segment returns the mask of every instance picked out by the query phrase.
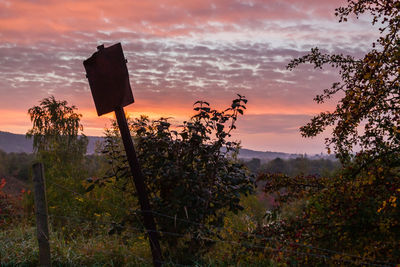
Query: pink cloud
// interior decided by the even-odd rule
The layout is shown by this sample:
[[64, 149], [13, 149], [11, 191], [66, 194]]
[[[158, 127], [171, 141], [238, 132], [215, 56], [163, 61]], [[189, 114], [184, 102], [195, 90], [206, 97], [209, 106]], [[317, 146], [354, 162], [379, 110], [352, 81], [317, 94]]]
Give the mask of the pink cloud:
[[[217, 23], [229, 26], [233, 23], [246, 27], [262, 26], [262, 21], [296, 21], [315, 18], [319, 19], [332, 18], [333, 10], [341, 1], [298, 1], [288, 0], [284, 1], [278, 0], [271, 1], [227, 0], [213, 1], [209, 0], [195, 1], [141, 1], [121, 0], [116, 2], [110, 1], [76, 1], [72, 0], [58, 1], [31, 1], [15, 0], [4, 4], [0, 16], [0, 29], [3, 33], [3, 40], [18, 41], [27, 40], [31, 41], [50, 38], [49, 34], [63, 34], [80, 31], [87, 32], [95, 32], [99, 30], [108, 31], [114, 31], [118, 28], [122, 28], [137, 32], [160, 36], [185, 35], [191, 32], [202, 31], [203, 26], [210, 29], [215, 28], [206, 25], [210, 22]], [[11, 38], [18, 33], [24, 34], [22, 36]]]

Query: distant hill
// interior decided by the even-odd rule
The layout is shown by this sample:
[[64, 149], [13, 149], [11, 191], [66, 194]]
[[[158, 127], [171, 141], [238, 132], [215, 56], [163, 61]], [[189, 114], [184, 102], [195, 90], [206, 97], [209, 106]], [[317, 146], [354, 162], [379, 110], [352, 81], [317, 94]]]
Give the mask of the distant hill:
[[0, 150], [4, 150], [3, 151], [8, 153], [13, 152], [19, 152], [32, 153], [32, 140], [26, 139], [24, 135], [19, 134], [15, 134], [7, 132], [0, 131]]
[[[0, 131], [0, 149], [8, 153], [14, 152], [18, 152], [33, 153], [32, 139], [28, 139], [22, 134], [17, 134], [6, 132]], [[240, 149], [239, 158], [246, 160], [250, 160], [253, 158], [258, 158], [263, 161], [267, 161], [272, 160], [276, 158], [287, 159], [301, 157], [305, 156], [302, 154], [293, 154], [280, 152], [262, 151], [258, 151], [242, 148], [244, 149]], [[97, 141], [98, 142], [102, 142], [104, 137], [88, 136], [89, 140], [87, 151], [88, 154], [93, 154], [95, 151]], [[318, 154], [314, 155], [307, 155], [307, 157], [311, 159], [326, 158], [334, 159], [334, 155], [323, 155]]]
[[[14, 152], [18, 152], [33, 153], [33, 139], [28, 139], [22, 134], [17, 134], [6, 132], [0, 131], [0, 149], [8, 153]], [[96, 143], [103, 140], [103, 137], [88, 136], [89, 140], [87, 151], [88, 154], [93, 154], [95, 150]]]

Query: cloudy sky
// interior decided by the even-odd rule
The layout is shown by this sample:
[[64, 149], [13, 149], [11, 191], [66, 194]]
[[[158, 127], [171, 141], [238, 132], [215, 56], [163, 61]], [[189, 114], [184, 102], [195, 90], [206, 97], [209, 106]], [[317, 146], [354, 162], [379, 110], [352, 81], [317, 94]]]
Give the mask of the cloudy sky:
[[126, 108], [131, 116], [146, 114], [153, 118], [164, 116], [173, 117], [176, 122], [185, 120], [192, 115], [192, 104], [197, 100], [204, 100], [219, 108], [225, 108], [238, 93], [246, 96], [249, 100], [247, 113], [239, 120], [234, 138], [242, 142], [243, 147], [259, 150], [305, 153], [318, 153], [324, 151], [323, 138], [309, 139], [301, 138], [298, 128], [320, 111], [331, 110], [335, 105], [334, 101], [320, 106], [312, 101], [313, 97], [338, 79], [336, 71], [331, 69], [315, 70], [306, 64], [291, 72], [285, 69], [290, 60], [305, 54], [315, 45], [327, 52], [348, 54], [361, 56], [369, 47], [378, 34], [365, 17], [340, 24], [334, 14], [334, 9], [344, 4], [343, 0], [120, 0], [111, 1], [84, 0], [0, 0], [0, 130], [24, 134], [31, 125], [26, 111], [40, 100], [51, 95], [75, 105], [83, 115], [84, 134], [101, 136], [112, 115], [97, 117], [82, 62], [92, 54], [100, 44], [110, 45], [121, 41], [127, 60], [135, 102]]

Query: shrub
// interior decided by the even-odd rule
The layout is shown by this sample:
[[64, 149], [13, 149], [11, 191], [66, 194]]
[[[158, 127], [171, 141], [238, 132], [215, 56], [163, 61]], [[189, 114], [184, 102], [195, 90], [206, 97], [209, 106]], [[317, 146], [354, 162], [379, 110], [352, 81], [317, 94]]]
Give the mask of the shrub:
[[[200, 254], [202, 250], [211, 246], [213, 242], [205, 241], [205, 237], [217, 234], [212, 226], [223, 226], [226, 211], [237, 212], [242, 209], [240, 203], [240, 196], [252, 193], [254, 188], [254, 180], [243, 165], [237, 161], [236, 156], [240, 143], [226, 140], [231, 136], [231, 131], [236, 128], [235, 123], [239, 114], [243, 114], [247, 100], [240, 94], [238, 99], [233, 100], [232, 105], [224, 111], [219, 111], [210, 108], [208, 103], [203, 101], [196, 102], [194, 109], [197, 113], [188, 121], [176, 129], [172, 127], [168, 119], [162, 118], [153, 122], [143, 115], [140, 119], [129, 120], [129, 125], [136, 144], [136, 148], [153, 208], [159, 230], [165, 233], [172, 232], [177, 235], [161, 234], [161, 242], [167, 246], [169, 251], [166, 255], [183, 262], [189, 257], [193, 259], [196, 254]], [[107, 130], [104, 154], [109, 158], [110, 168], [109, 176], [94, 183], [100, 184], [106, 181], [114, 182], [127, 195], [135, 194], [130, 182], [132, 178], [122, 146], [117, 126], [114, 120], [112, 128]], [[122, 224], [132, 221], [132, 214], [127, 213], [127, 218]], [[190, 223], [175, 218], [184, 218], [194, 223]], [[137, 208], [137, 203], [132, 206]], [[163, 214], [168, 216], [158, 216]]]

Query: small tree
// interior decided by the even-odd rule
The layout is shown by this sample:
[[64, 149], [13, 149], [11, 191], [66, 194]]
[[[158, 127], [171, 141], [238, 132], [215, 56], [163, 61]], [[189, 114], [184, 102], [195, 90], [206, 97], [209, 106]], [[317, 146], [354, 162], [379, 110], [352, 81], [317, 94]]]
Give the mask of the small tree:
[[[175, 130], [166, 118], [162, 118], [153, 122], [144, 116], [129, 122], [147, 187], [159, 230], [168, 233], [172, 232], [178, 235], [161, 234], [161, 241], [166, 245], [164, 251], [168, 250], [167, 254], [174, 257], [174, 261], [189, 262], [194, 259], [196, 255], [213, 243], [200, 238], [215, 236], [217, 230], [213, 227], [223, 226], [226, 212], [231, 211], [236, 212], [242, 209], [239, 203], [241, 195], [245, 195], [253, 192], [253, 178], [235, 158], [239, 143], [226, 140], [230, 137], [239, 114], [243, 114], [247, 100], [241, 95], [232, 102], [232, 106], [222, 112], [210, 108], [208, 103], [203, 101], [196, 102], [194, 110], [198, 113]], [[103, 153], [110, 159], [111, 168], [109, 177], [104, 180], [117, 179], [117, 185], [125, 192], [131, 194], [133, 188], [129, 185], [130, 173], [119, 137], [116, 122], [106, 133], [106, 141]], [[125, 222], [130, 220], [133, 214], [129, 214]]]
[[86, 153], [86, 148], [87, 138], [82, 134], [82, 138], [78, 138], [79, 131], [83, 131], [83, 127], [80, 123], [81, 114], [75, 113], [76, 107], [74, 106], [68, 106], [67, 101], [57, 101], [53, 96], [40, 100], [40, 105], [32, 107], [27, 111], [33, 124], [32, 129], [29, 130], [26, 135], [29, 138], [33, 138], [33, 149], [40, 155], [46, 152], [62, 150], [66, 158], [68, 158], [70, 153], [77, 153], [83, 155]]
[[54, 183], [56, 183], [73, 190], [84, 192], [84, 188], [81, 183], [82, 180], [85, 176], [84, 161], [88, 140], [85, 135], [77, 136], [84, 129], [79, 119], [83, 116], [75, 112], [76, 106], [68, 106], [67, 101], [57, 101], [53, 96], [40, 100], [40, 104], [29, 109], [28, 112], [33, 125], [26, 135], [29, 138], [33, 138], [33, 145], [37, 160], [44, 162], [46, 179], [49, 182], [48, 187], [48, 200], [50, 204], [50, 212], [63, 214], [68, 213], [75, 213], [79, 212], [76, 201], [72, 193], [57, 187]]

